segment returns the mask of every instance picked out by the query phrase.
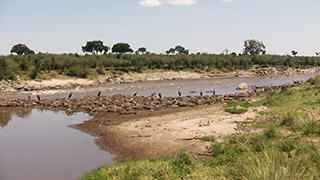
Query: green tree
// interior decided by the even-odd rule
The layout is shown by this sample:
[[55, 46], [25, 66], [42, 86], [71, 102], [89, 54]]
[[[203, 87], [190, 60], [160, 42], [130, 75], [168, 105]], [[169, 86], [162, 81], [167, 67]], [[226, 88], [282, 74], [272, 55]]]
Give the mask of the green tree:
[[34, 51], [29, 49], [25, 44], [17, 44], [13, 46], [10, 52], [12, 53], [16, 53], [17, 55], [30, 54], [34, 54]]
[[243, 54], [250, 55], [257, 55], [264, 54], [266, 53], [266, 49], [264, 44], [260, 41], [256, 41], [258, 40], [250, 39], [252, 40], [245, 40], [244, 43], [244, 47]]
[[297, 51], [293, 50], [291, 52], [293, 56], [295, 56], [299, 53]]
[[172, 55], [177, 54], [189, 54], [189, 50], [187, 49], [186, 49], [180, 45], [178, 45], [174, 48], [171, 48], [168, 50], [166, 52], [167, 55], [174, 54]]
[[84, 52], [88, 52], [94, 54], [103, 53], [101, 52], [106, 53], [107, 53], [109, 49], [109, 47], [108, 46], [104, 46], [102, 41], [100, 40], [96, 40], [92, 41], [88, 41], [85, 46], [82, 46], [82, 51]]
[[145, 54], [147, 51], [145, 47], [140, 47], [137, 51], [137, 53]]
[[176, 53], [181, 54], [189, 54], [189, 50], [187, 49], [186, 49], [180, 45], [176, 46], [175, 49]]
[[132, 53], [133, 51], [128, 43], [119, 43], [115, 44], [112, 48], [112, 52], [115, 53], [121, 53], [119, 54], [126, 53]]
[[166, 51], [167, 56], [168, 55], [173, 54], [175, 54], [175, 48], [170, 48], [170, 49]]

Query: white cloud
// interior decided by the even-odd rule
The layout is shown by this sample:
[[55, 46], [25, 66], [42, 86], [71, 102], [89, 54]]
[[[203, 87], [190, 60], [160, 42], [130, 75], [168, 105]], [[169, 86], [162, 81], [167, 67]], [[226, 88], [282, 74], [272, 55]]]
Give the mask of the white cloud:
[[148, 7], [153, 7], [160, 6], [161, 5], [161, 1], [159, 0], [142, 0], [138, 3], [140, 3], [140, 5]]
[[168, 0], [167, 2], [171, 5], [189, 5], [187, 6], [192, 5], [193, 5], [197, 3], [197, 0]]

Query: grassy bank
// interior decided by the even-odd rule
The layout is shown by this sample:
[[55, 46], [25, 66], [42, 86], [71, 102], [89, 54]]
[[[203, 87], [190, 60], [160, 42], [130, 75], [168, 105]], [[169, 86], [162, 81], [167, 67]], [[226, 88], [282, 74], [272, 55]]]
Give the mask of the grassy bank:
[[202, 140], [213, 142], [212, 143], [207, 159], [203, 160], [196, 159], [185, 150], [181, 150], [174, 155], [161, 158], [152, 158], [140, 161], [133, 161], [129, 160], [122, 163], [118, 163], [108, 167], [103, 166], [85, 175], [82, 179], [194, 179], [289, 179], [316, 179], [320, 178], [320, 155], [319, 151], [320, 131], [320, 75], [301, 85], [273, 93], [265, 94], [265, 99], [255, 102], [246, 101], [229, 103], [227, 108], [240, 107], [244, 109], [250, 107], [265, 106], [269, 109], [260, 113], [256, 119], [250, 120], [251, 125], [246, 125], [239, 127], [246, 133], [225, 138], [218, 141], [214, 138], [208, 137]]
[[[54, 78], [60, 75], [83, 78], [93, 77], [98, 75], [102, 75], [111, 72], [118, 71], [127, 72], [131, 71], [140, 72], [147, 69], [187, 70], [216, 74], [238, 70], [246, 70], [258, 65], [266, 68], [267, 66], [276, 67], [280, 70], [291, 68], [303, 68], [316, 67], [320, 65], [320, 57], [299, 57], [272, 55], [259, 55], [255, 56], [241, 55], [225, 55], [203, 54], [177, 55], [162, 55], [154, 54], [146, 55], [124, 54], [89, 55], [81, 56], [77, 54], [44, 54], [40, 53], [18, 56], [11, 55], [5, 56], [0, 56], [0, 79], [15, 79], [17, 75], [23, 78], [29, 79], [44, 78], [42, 74], [46, 73], [48, 77]], [[260, 75], [258, 71], [257, 75]]]

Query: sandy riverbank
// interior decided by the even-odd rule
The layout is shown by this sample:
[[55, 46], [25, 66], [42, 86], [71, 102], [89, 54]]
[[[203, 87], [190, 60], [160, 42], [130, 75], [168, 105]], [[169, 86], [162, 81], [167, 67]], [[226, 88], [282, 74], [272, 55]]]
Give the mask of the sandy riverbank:
[[[238, 129], [238, 124], [248, 121], [248, 119], [252, 119], [257, 115], [257, 111], [250, 109], [246, 113], [238, 115], [228, 113], [224, 111], [223, 104], [207, 105], [195, 107], [177, 108], [169, 108], [154, 112], [142, 111], [136, 114], [124, 115], [117, 115], [105, 113], [98, 114], [93, 119], [77, 125], [71, 126], [82, 131], [99, 137], [95, 142], [103, 149], [119, 156], [117, 159], [121, 161], [124, 157], [129, 157], [135, 159], [144, 159], [148, 157], [170, 155], [182, 148], [187, 150], [198, 157], [206, 156], [210, 142], [201, 141], [201, 138], [205, 136], [213, 136], [220, 140], [224, 137], [234, 134], [240, 133]], [[259, 110], [264, 109], [260, 107]]]

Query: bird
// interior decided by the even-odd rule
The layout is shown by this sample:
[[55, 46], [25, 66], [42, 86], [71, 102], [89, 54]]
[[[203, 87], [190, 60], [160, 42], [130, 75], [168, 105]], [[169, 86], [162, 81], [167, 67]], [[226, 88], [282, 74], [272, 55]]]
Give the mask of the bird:
[[156, 94], [157, 93], [153, 93], [152, 92], [151, 97], [154, 97]]
[[28, 97], [29, 101], [31, 98], [31, 96], [29, 94]]
[[216, 94], [216, 93], [214, 89], [212, 91], [213, 96], [214, 95]]
[[71, 92], [68, 97], [70, 99], [71, 98], [73, 94]]
[[134, 96], [137, 96], [138, 92], [136, 92], [132, 95]]
[[158, 93], [159, 98], [162, 98], [162, 94], [160, 93]]
[[180, 96], [181, 96], [181, 92], [179, 87], [178, 94]]
[[100, 97], [101, 95], [101, 91], [99, 91], [97, 96]]
[[37, 95], [37, 99], [40, 100], [41, 100], [40, 95]]
[[200, 96], [203, 96], [203, 93], [201, 89], [200, 92]]

